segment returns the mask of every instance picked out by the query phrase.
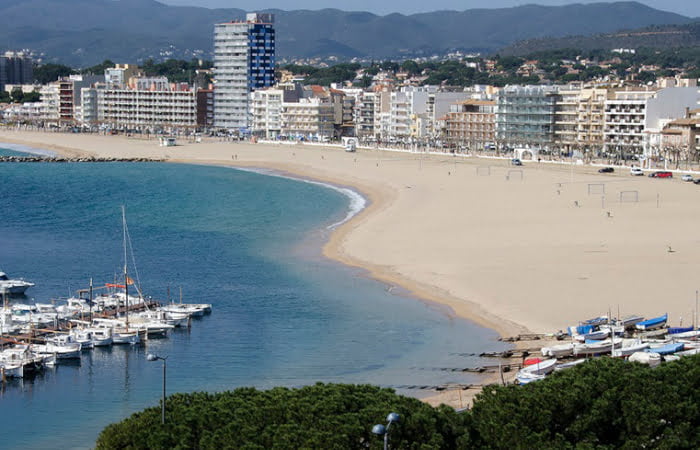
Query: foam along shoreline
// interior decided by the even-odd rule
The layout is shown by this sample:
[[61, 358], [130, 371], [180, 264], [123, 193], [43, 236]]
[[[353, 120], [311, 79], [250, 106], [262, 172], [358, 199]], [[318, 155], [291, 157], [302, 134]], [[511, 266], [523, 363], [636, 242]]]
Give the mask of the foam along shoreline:
[[7, 142], [0, 142], [0, 147], [8, 150], [40, 156], [49, 157], [54, 157], [58, 156], [58, 153], [48, 150], [32, 147], [27, 145]]
[[368, 200], [359, 192], [348, 187], [339, 186], [329, 183], [316, 181], [306, 178], [278, 172], [274, 170], [259, 168], [244, 168], [231, 166], [232, 169], [244, 171], [290, 179], [324, 187], [333, 190], [342, 194], [349, 199], [349, 203], [347, 212], [344, 218], [339, 221], [327, 226], [325, 229], [332, 230], [349, 221], [367, 207]]

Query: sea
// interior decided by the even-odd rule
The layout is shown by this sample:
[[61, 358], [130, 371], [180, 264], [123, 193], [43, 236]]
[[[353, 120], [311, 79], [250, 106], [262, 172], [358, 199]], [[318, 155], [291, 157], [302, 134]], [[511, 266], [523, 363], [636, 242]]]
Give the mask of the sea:
[[[394, 388], [401, 394], [419, 397], [431, 394], [430, 387], [452, 383], [480, 383], [480, 377], [461, 369], [498, 363], [475, 355], [508, 349], [493, 331], [454, 316], [448, 308], [413, 297], [399, 287], [377, 282], [361, 269], [346, 266], [323, 257], [320, 250], [334, 228], [360, 210], [366, 201], [353, 190], [295, 179], [268, 172], [168, 163], [0, 163], [0, 270], [36, 283], [19, 302], [56, 303], [93, 283], [98, 288], [119, 278], [125, 261], [121, 206], [125, 207], [130, 246], [126, 264], [144, 294], [163, 301], [212, 303], [213, 313], [193, 321], [190, 328], [173, 330], [167, 339], [152, 339], [140, 346], [117, 346], [84, 352], [79, 363], [58, 365], [35, 376], [0, 385], [0, 448], [91, 448], [103, 427], [143, 409], [159, 405], [163, 380], [162, 363], [146, 361], [150, 352], [167, 358], [167, 392], [223, 391], [249, 385], [263, 390], [276, 386], [298, 387], [318, 382], [365, 383]], [[22, 155], [31, 149], [0, 144], [0, 155]]]

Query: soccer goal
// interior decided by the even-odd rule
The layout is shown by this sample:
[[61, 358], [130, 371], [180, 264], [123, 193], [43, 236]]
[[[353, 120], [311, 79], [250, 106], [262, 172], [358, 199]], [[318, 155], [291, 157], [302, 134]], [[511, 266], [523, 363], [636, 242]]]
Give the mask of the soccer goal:
[[605, 184], [603, 183], [590, 183], [586, 186], [588, 186], [588, 195], [604, 195], [605, 193]]
[[518, 169], [513, 169], [508, 171], [506, 176], [506, 180], [516, 179], [523, 180], [523, 171]]
[[486, 167], [481, 166], [477, 166], [476, 168], [476, 172], [477, 176], [490, 176], [491, 174], [491, 167], [489, 166], [484, 166]]
[[622, 203], [638, 203], [639, 201], [639, 192], [636, 190], [631, 190], [629, 191], [621, 191], [619, 195], [619, 202]]

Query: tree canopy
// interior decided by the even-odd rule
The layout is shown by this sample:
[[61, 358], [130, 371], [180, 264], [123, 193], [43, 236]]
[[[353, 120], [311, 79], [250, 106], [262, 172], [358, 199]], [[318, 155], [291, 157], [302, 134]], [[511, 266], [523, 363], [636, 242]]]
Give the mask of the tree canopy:
[[61, 77], [64, 77], [75, 73], [75, 70], [71, 67], [59, 64], [47, 63], [49, 64], [38, 65], [33, 68], [33, 74], [36, 81], [41, 84], [47, 84], [56, 81]]
[[366, 385], [317, 384], [299, 389], [275, 388], [267, 391], [245, 388], [214, 394], [204, 393], [176, 394], [166, 399], [167, 417], [165, 428], [160, 424], [160, 407], [149, 408], [119, 423], [108, 426], [100, 435], [96, 445], [96, 449], [141, 448], [207, 448], [286, 449], [310, 448], [325, 449], [382, 449], [383, 439], [371, 432], [373, 424], [385, 424], [388, 412], [398, 412], [401, 417], [400, 424], [390, 427], [391, 448], [413, 449], [454, 448], [466, 445], [465, 435], [458, 431], [466, 429], [460, 422], [465, 418], [446, 406], [436, 409], [416, 399], [396, 395], [392, 390]]
[[365, 385], [319, 384], [298, 389], [277, 388], [267, 391], [244, 388], [216, 394], [198, 393], [173, 395], [167, 400], [168, 415], [165, 427], [160, 425], [160, 411], [158, 407], [149, 408], [103, 430], [97, 442], [97, 449], [116, 448], [286, 448], [350, 449], [381, 448], [382, 440], [370, 432], [373, 424], [384, 423], [389, 412], [398, 412], [402, 421], [390, 429], [391, 448], [416, 449], [491, 448], [495, 449], [568, 448], [699, 448], [700, 441], [700, 356], [692, 356], [654, 368], [613, 358], [598, 358], [525, 386], [488, 386], [477, 397], [471, 410], [459, 414], [447, 406], [433, 408], [415, 399], [399, 396], [391, 390]]

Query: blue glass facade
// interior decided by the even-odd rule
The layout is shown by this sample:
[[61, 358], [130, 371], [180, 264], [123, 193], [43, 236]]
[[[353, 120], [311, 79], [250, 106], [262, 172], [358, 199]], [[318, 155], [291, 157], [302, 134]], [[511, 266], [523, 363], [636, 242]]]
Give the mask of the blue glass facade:
[[275, 31], [272, 24], [257, 23], [250, 26], [248, 36], [249, 41], [248, 64], [248, 86], [250, 90], [269, 87], [274, 85], [275, 53]]

